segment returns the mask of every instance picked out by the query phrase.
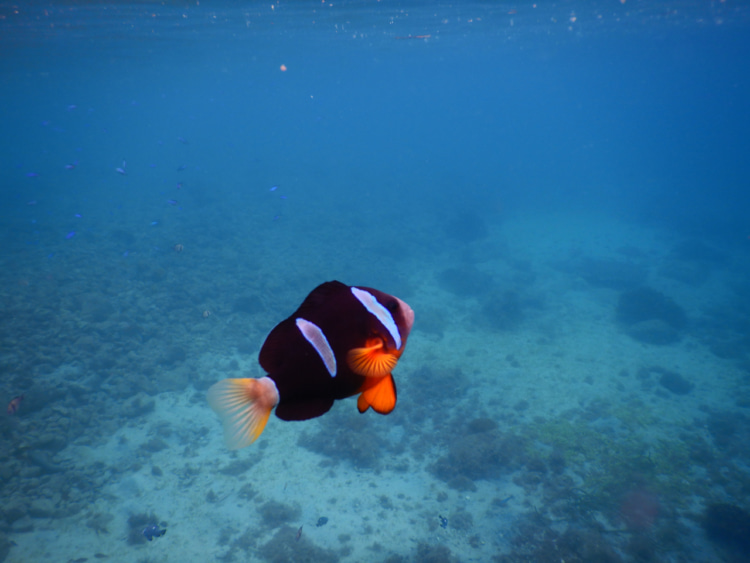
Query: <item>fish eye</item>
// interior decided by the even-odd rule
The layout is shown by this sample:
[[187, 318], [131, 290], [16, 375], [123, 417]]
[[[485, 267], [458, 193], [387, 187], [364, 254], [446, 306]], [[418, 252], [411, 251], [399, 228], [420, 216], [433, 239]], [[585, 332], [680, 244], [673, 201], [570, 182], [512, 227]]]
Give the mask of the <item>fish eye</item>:
[[393, 313], [399, 310], [399, 305], [397, 300], [393, 299], [388, 302], [385, 306], [388, 311], [392, 313]]

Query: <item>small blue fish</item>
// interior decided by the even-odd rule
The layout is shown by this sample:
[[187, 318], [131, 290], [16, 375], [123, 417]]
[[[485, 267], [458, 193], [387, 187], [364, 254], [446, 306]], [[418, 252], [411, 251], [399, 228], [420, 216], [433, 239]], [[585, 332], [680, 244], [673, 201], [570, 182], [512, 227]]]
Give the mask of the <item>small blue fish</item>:
[[279, 187], [275, 185], [273, 186], [268, 190], [272, 192], [277, 190], [278, 188]]
[[447, 518], [446, 518], [441, 515], [439, 515], [440, 527], [444, 529], [447, 528], [448, 524], [448, 522]]
[[151, 542], [154, 537], [161, 537], [166, 533], [166, 529], [160, 529], [158, 525], [153, 524], [146, 527], [142, 532], [142, 533], [147, 540]]
[[76, 234], [76, 232], [74, 231], [72, 231], [68, 233], [67, 232], [66, 239], [72, 239]]
[[186, 165], [180, 165], [179, 167], [178, 165], [177, 172], [179, 172], [187, 169], [189, 167]]
[[168, 204], [174, 206], [178, 204], [178, 201], [173, 199], [166, 200]]

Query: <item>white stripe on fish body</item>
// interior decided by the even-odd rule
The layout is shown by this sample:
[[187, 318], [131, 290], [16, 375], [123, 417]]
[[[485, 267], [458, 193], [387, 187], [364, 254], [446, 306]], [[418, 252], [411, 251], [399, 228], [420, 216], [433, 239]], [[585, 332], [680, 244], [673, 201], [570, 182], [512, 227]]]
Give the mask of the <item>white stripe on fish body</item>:
[[383, 324], [390, 334], [395, 344], [397, 349], [401, 349], [401, 339], [399, 331], [391, 313], [370, 293], [364, 290], [352, 286], [351, 291], [364, 307]]
[[302, 318], [297, 318], [295, 321], [296, 325], [304, 337], [312, 346], [319, 355], [331, 377], [336, 377], [337, 371], [337, 364], [333, 351], [322, 330], [315, 324]]

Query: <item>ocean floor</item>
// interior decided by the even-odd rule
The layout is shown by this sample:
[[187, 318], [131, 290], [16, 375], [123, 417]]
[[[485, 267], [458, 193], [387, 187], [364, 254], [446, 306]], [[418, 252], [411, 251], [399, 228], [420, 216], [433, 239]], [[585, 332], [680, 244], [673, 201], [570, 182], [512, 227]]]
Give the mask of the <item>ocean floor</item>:
[[[745, 248], [718, 248], [712, 241], [583, 212], [509, 217], [486, 224], [486, 233], [446, 229], [431, 248], [414, 247], [387, 272], [356, 264], [356, 251], [320, 266], [328, 239], [314, 240], [302, 251], [283, 237], [263, 253], [293, 258], [296, 274], [284, 276], [261, 254], [242, 267], [242, 248], [226, 249], [197, 259], [173, 250], [109, 261], [88, 250], [66, 256], [64, 269], [24, 262], [20, 246], [3, 259], [21, 264], [0, 274], [4, 340], [0, 352], [3, 397], [25, 394], [17, 414], [1, 418], [0, 560], [8, 563], [110, 561], [388, 561], [542, 562], [575, 561], [747, 561], [741, 532], [714, 526], [717, 513], [745, 508], [750, 494], [750, 316], [750, 255]], [[272, 419], [255, 445], [233, 453], [224, 448], [220, 423], [205, 401], [206, 388], [223, 377], [262, 376], [256, 355], [266, 333], [290, 313], [316, 284], [334, 276], [349, 284], [371, 285], [405, 299], [416, 312], [416, 326], [394, 375], [399, 390], [397, 409], [388, 417], [357, 413], [355, 399], [340, 401], [322, 418], [296, 424]], [[154, 523], [167, 532], [147, 542], [141, 531]]]

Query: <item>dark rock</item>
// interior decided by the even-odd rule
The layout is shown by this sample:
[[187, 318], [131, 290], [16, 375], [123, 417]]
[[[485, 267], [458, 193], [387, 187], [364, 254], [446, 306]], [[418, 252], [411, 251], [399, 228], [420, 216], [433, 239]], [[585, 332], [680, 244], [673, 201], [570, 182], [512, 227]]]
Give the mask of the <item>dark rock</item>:
[[641, 287], [633, 290], [622, 292], [619, 299], [616, 311], [617, 321], [625, 325], [629, 325], [652, 320], [660, 320], [676, 330], [683, 330], [687, 324], [687, 318], [683, 309], [670, 298], [660, 292], [647, 287]]
[[632, 324], [626, 330], [627, 334], [634, 339], [648, 344], [661, 345], [665, 345], [672, 344], [679, 341], [681, 336], [679, 331], [678, 331], [660, 319], [651, 319], [653, 320], [644, 321]]
[[471, 514], [463, 509], [459, 509], [451, 514], [448, 519], [450, 527], [456, 530], [463, 531], [469, 531], [474, 525], [473, 518]]
[[166, 367], [176, 366], [184, 362], [187, 356], [185, 349], [179, 346], [169, 346], [164, 351], [159, 363]]
[[156, 437], [144, 443], [140, 446], [140, 450], [147, 453], [156, 453], [163, 450], [169, 448], [168, 444], [158, 437]]
[[289, 505], [275, 501], [268, 501], [259, 507], [258, 511], [265, 526], [273, 529], [298, 519], [301, 514], [301, 510], [299, 506], [295, 505]]
[[424, 543], [418, 543], [417, 552], [414, 561], [417, 563], [455, 563], [459, 561], [456, 557], [453, 556], [449, 548], [443, 545], [434, 546]]
[[476, 433], [487, 432], [495, 430], [498, 428], [498, 424], [495, 420], [487, 418], [478, 418], [470, 421], [467, 427], [468, 433], [472, 434]]
[[256, 464], [257, 464], [260, 459], [260, 455], [256, 455], [256, 456], [235, 460], [220, 469], [219, 472], [226, 475], [235, 476], [240, 476], [246, 472]]
[[123, 405], [120, 415], [127, 418], [135, 418], [152, 412], [155, 408], [155, 401], [143, 393], [138, 393]]
[[461, 475], [451, 478], [447, 483], [448, 487], [454, 490], [465, 492], [465, 491], [469, 491], [473, 492], [477, 490], [475, 483], [470, 479]]
[[160, 522], [157, 516], [153, 513], [142, 513], [138, 514], [132, 514], [128, 519], [128, 532], [126, 538], [127, 543], [130, 545], [138, 545], [146, 543], [147, 539], [142, 532], [147, 526], [156, 525], [165, 526], [165, 524]]
[[670, 391], [675, 394], [682, 395], [688, 394], [693, 388], [693, 384], [688, 381], [678, 373], [667, 371], [661, 375], [659, 382], [661, 385]]
[[642, 287], [621, 293], [616, 310], [617, 321], [623, 326], [628, 334], [635, 339], [646, 343], [663, 345], [676, 342], [687, 325], [687, 318], [683, 309], [670, 298], [659, 292], [647, 287]]
[[[304, 533], [296, 540], [298, 529], [288, 526], [282, 526], [269, 541], [261, 546], [258, 552], [264, 561], [276, 563], [294, 563], [298, 562], [313, 563], [335, 563], [339, 562], [339, 556], [332, 550], [322, 548], [314, 544]], [[251, 536], [257, 536], [257, 530], [249, 530]]]
[[703, 516], [703, 527], [708, 537], [713, 541], [735, 550], [746, 555], [750, 552], [750, 513], [735, 505], [724, 503], [717, 503], [707, 506]]
[[635, 287], [645, 282], [647, 272], [644, 268], [630, 262], [590, 258], [582, 260], [572, 269], [592, 286], [623, 290]]

